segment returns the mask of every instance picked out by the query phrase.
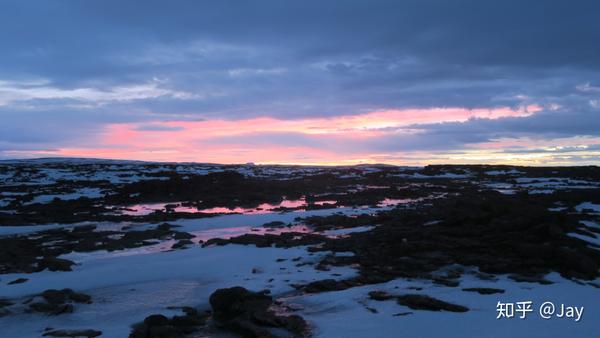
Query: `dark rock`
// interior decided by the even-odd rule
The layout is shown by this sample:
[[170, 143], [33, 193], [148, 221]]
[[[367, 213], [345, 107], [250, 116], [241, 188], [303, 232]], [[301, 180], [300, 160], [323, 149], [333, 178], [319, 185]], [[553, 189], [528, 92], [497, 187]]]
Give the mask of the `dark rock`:
[[189, 233], [185, 232], [181, 232], [177, 231], [172, 233], [172, 237], [175, 239], [182, 240], [188, 240], [194, 238], [195, 236]]
[[1, 299], [0, 297], [0, 308], [13, 305], [14, 303], [8, 300], [4, 299]]
[[166, 223], [162, 223], [156, 227], [156, 230], [162, 232], [169, 232], [172, 228], [172, 226], [170, 224]]
[[70, 302], [84, 303], [91, 304], [91, 296], [81, 293], [74, 292], [73, 290], [67, 288], [62, 290], [50, 289], [46, 290], [39, 295], [44, 299], [44, 302], [32, 302], [33, 298], [22, 304], [29, 304], [29, 309], [36, 312], [41, 312], [50, 315], [59, 315], [65, 313], [70, 313], [74, 311], [74, 307]]
[[42, 302], [38, 302], [34, 303], [30, 303], [29, 306], [30, 309], [36, 312], [40, 312], [45, 313], [49, 315], [58, 315], [66, 313], [72, 313], [74, 310], [73, 305], [69, 304], [54, 304]]
[[186, 315], [184, 316], [173, 316], [171, 320], [171, 324], [174, 326], [201, 326], [205, 324], [205, 319], [197, 315]]
[[233, 287], [226, 289], [218, 289], [210, 296], [209, 301], [213, 310], [213, 315], [216, 320], [225, 322], [244, 314], [258, 310], [266, 310], [272, 303], [272, 299], [270, 296], [259, 293], [249, 291], [242, 287]]
[[280, 228], [285, 226], [285, 223], [281, 221], [271, 221], [273, 222], [269, 222], [262, 225], [262, 227], [269, 228]]
[[497, 294], [500, 293], [500, 294], [505, 292], [506, 291], [502, 289], [490, 288], [464, 288], [461, 290], [469, 292], [476, 292], [483, 295]]
[[298, 315], [291, 315], [287, 316], [276, 316], [278, 322], [280, 326], [284, 327], [293, 332], [299, 334], [305, 334], [308, 329], [308, 325], [302, 317]]
[[205, 242], [202, 246], [218, 245], [235, 244], [250, 245], [252, 244], [258, 247], [270, 247], [274, 245], [278, 247], [286, 248], [290, 247], [310, 245], [322, 243], [325, 239], [325, 237], [320, 235], [308, 233], [294, 232], [286, 232], [278, 235], [270, 234], [259, 235], [257, 234], [246, 234], [228, 239], [216, 238], [211, 239]]
[[467, 312], [469, 309], [463, 306], [454, 304], [439, 300], [435, 298], [426, 295], [412, 294], [402, 295], [396, 297], [398, 303], [405, 306], [415, 310], [441, 311], [460, 312]]
[[96, 330], [89, 329], [85, 330], [55, 330], [49, 331], [44, 333], [43, 336], [60, 337], [83, 337], [92, 338], [97, 337], [102, 335], [102, 332]]
[[16, 279], [12, 281], [7, 283], [9, 285], [20, 284], [25, 282], [29, 280], [26, 278], [19, 278], [17, 279]]
[[72, 292], [72, 290], [70, 289], [57, 290], [55, 289], [49, 289], [44, 291], [43, 291], [41, 295], [48, 303], [53, 304], [60, 304], [65, 303], [68, 297]]
[[88, 232], [93, 231], [96, 229], [96, 225], [80, 225], [82, 226], [77, 226], [73, 227], [71, 231], [74, 233], [79, 232]]
[[304, 291], [308, 293], [317, 293], [331, 291], [338, 291], [346, 289], [351, 286], [343, 281], [339, 281], [332, 279], [321, 280], [312, 282], [308, 284], [304, 287]]
[[459, 285], [459, 281], [455, 280], [448, 279], [444, 278], [434, 278], [433, 281], [436, 284], [444, 285], [450, 287], [456, 287]]
[[377, 309], [367, 306], [365, 306], [365, 310], [366, 308], [369, 312], [374, 313], [378, 313]]
[[69, 294], [69, 298], [73, 301], [79, 303], [84, 303], [88, 304], [92, 303], [91, 298], [92, 297], [88, 295], [83, 293], [73, 292]]
[[274, 337], [278, 336], [271, 332], [269, 328], [280, 328], [285, 329], [296, 335], [304, 336], [307, 333], [308, 325], [301, 317], [296, 315], [286, 316], [279, 315], [268, 309], [273, 303], [273, 299], [269, 296], [261, 292], [252, 292], [240, 287], [234, 287], [226, 289], [218, 289], [208, 298], [213, 309], [213, 317], [220, 326], [248, 337]]
[[393, 296], [388, 293], [384, 291], [373, 291], [369, 292], [369, 298], [373, 300], [379, 301], [383, 301], [388, 300], [394, 298], [394, 296]]
[[54, 304], [59, 304], [64, 303], [68, 300], [79, 303], [87, 303], [87, 304], [91, 303], [91, 296], [87, 295], [87, 294], [75, 292], [71, 289], [65, 288], [67, 289], [58, 290], [52, 289], [46, 290], [41, 294], [44, 299], [48, 302]]
[[47, 269], [51, 271], [72, 271], [71, 266], [76, 264], [74, 262], [69, 260], [56, 258], [57, 257], [46, 257], [38, 261], [38, 271], [43, 271], [41, 270]]
[[410, 286], [412, 287], [408, 287], [408, 289], [419, 291], [423, 289], [424, 288], [420, 287]]
[[160, 326], [167, 325], [169, 324], [169, 320], [166, 316], [159, 314], [155, 314], [149, 316], [144, 319], [144, 324], [148, 325], [149, 326]]
[[148, 338], [183, 338], [185, 334], [173, 326], [167, 325], [162, 326], [153, 326], [149, 327], [148, 332]]
[[200, 327], [205, 325], [206, 321], [207, 315], [200, 315], [195, 309], [188, 307], [181, 308], [185, 315], [177, 316], [170, 318], [160, 314], [151, 315], [145, 318], [143, 322], [133, 326], [133, 329], [129, 336], [131, 338], [182, 338], [191, 333], [198, 330]]
[[184, 240], [179, 240], [179, 241], [172, 245], [172, 249], [177, 249], [184, 248], [188, 245], [194, 244], [193, 243], [192, 241], [187, 239], [182, 239]]

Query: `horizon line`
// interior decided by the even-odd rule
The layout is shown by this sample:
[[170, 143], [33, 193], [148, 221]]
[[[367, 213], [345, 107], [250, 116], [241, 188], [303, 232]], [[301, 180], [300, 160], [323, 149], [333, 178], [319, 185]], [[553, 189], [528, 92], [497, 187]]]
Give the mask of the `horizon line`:
[[0, 164], [3, 162], [56, 160], [57, 161], [80, 160], [95, 161], [100, 162], [104, 161], [109, 162], [113, 161], [138, 163], [139, 164], [145, 163], [150, 164], [195, 164], [208, 165], [231, 166], [283, 166], [318, 167], [345, 167], [376, 166], [400, 167], [409, 168], [423, 168], [431, 166], [473, 167], [477, 166], [504, 167], [516, 167], [553, 168], [566, 168], [589, 167], [600, 167], [599, 165], [591, 164], [583, 165], [528, 165], [506, 164], [477, 163], [465, 164], [435, 164], [413, 165], [404, 165], [380, 162], [348, 164], [314, 163], [276, 163], [268, 162], [224, 163], [208, 162], [186, 161], [154, 161], [130, 159], [109, 158], [85, 157], [53, 156], [49, 157], [13, 158], [0, 159]]

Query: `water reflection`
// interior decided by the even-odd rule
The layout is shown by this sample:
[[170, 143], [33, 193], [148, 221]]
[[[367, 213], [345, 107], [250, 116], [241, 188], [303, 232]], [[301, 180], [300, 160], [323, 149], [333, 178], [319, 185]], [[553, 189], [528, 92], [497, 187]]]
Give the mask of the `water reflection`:
[[280, 211], [287, 209], [299, 209], [308, 205], [303, 197], [302, 199], [292, 200], [285, 199], [276, 204], [267, 203], [263, 203], [254, 208], [234, 207], [235, 208], [224, 207], [199, 208], [190, 204], [181, 202], [173, 203], [153, 203], [139, 204], [123, 207], [113, 207], [119, 214], [133, 216], [143, 216], [151, 214], [155, 212], [197, 213], [218, 214], [229, 214], [233, 213], [250, 214], [262, 214]]

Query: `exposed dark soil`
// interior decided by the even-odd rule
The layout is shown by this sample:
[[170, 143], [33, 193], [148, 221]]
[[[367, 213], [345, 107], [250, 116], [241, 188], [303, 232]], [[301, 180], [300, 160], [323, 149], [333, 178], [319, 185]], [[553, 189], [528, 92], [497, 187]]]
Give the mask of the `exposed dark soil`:
[[590, 236], [596, 236], [580, 223], [581, 215], [549, 211], [549, 203], [544, 199], [526, 194], [504, 195], [494, 191], [464, 188], [461, 193], [410, 208], [398, 208], [373, 215], [363, 215], [356, 217], [337, 215], [322, 217], [309, 217], [303, 221], [316, 230], [334, 229], [367, 225], [378, 225], [370, 231], [353, 233], [336, 239], [317, 236], [313, 234], [292, 233], [264, 236], [246, 235], [225, 240], [211, 240], [206, 244], [220, 244], [229, 243], [284, 247], [296, 245], [312, 245], [310, 251], [353, 252], [353, 257], [328, 257], [325, 263], [332, 265], [356, 265], [360, 270], [360, 276], [351, 280], [334, 282], [330, 281], [313, 282], [304, 287], [307, 292], [338, 290], [358, 285], [378, 283], [400, 277], [426, 278], [447, 286], [457, 286], [457, 276], [442, 278], [434, 273], [441, 268], [453, 264], [477, 267], [480, 272], [487, 274], [512, 274], [513, 280], [522, 281], [545, 282], [540, 276], [555, 271], [567, 278], [587, 280], [599, 277], [600, 259], [600, 247], [566, 234], [575, 233]]
[[[66, 259], [57, 258], [58, 256], [72, 252], [88, 252], [100, 250], [114, 251], [156, 244], [159, 240], [176, 239], [182, 241], [194, 237], [187, 233], [174, 230], [174, 226], [164, 223], [152, 229], [144, 230], [114, 231], [96, 231], [94, 226], [82, 226], [71, 229], [56, 229], [39, 232], [32, 236], [28, 235], [0, 237], [0, 273], [35, 272], [47, 269], [51, 271], [70, 271], [75, 263]], [[188, 242], [184, 242], [178, 246], [184, 246]]]

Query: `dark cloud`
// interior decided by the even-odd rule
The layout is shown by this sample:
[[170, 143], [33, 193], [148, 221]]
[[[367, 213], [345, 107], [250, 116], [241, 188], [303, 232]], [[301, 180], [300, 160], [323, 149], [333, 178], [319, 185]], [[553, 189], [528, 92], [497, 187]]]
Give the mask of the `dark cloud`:
[[573, 109], [563, 109], [556, 111], [543, 111], [528, 117], [509, 117], [497, 119], [486, 119], [478, 118], [469, 120], [465, 122], [452, 122], [414, 125], [407, 128], [421, 130], [424, 136], [441, 138], [467, 144], [471, 144], [490, 141], [494, 139], [528, 137], [528, 138], [553, 139], [565, 138], [573, 136], [581, 136], [596, 137], [600, 136], [600, 110], [589, 107], [581, 107]]

